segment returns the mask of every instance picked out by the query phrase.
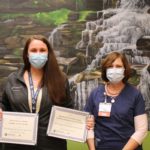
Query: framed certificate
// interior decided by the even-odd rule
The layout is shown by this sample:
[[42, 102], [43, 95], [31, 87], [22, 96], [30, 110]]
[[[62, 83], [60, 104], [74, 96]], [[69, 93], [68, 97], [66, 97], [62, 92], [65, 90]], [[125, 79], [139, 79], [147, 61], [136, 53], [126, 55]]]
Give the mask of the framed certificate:
[[67, 108], [55, 106], [53, 106], [52, 109], [51, 113], [48, 127], [47, 132], [48, 136], [59, 137], [57, 138], [67, 139], [80, 142], [85, 142], [86, 140], [87, 134], [86, 121], [89, 114], [90, 113], [80, 111]]
[[38, 114], [28, 113], [12, 112], [8, 112], [4, 111], [3, 114], [2, 119], [0, 122], [0, 142], [5, 143], [23, 144], [28, 145], [35, 145], [37, 141], [37, 137], [38, 121]]

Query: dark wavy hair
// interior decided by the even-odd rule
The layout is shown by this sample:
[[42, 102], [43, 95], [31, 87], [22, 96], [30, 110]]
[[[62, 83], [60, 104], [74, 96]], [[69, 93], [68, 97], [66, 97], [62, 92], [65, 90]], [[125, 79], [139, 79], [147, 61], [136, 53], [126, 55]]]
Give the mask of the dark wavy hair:
[[125, 84], [128, 80], [130, 76], [131, 71], [130, 66], [125, 55], [125, 54], [114, 51], [115, 52], [112, 52], [106, 56], [106, 57], [102, 62], [101, 66], [102, 72], [102, 79], [106, 82], [110, 81], [107, 79], [106, 72], [107, 68], [109, 68], [116, 59], [119, 58], [122, 60], [125, 70], [124, 74], [125, 78], [124, 76], [123, 81]]
[[44, 36], [39, 35], [35, 35], [31, 37], [26, 41], [25, 46], [23, 52], [23, 58], [25, 70], [30, 71], [30, 63], [28, 57], [28, 50], [30, 43], [34, 40], [39, 40], [46, 44], [46, 45], [48, 49], [48, 60], [43, 68], [44, 72], [42, 81], [42, 85], [47, 87], [50, 98], [54, 103], [59, 104], [64, 101], [66, 96], [65, 87], [65, 80], [66, 76], [64, 75], [60, 69], [58, 64], [53, 50], [49, 42]]

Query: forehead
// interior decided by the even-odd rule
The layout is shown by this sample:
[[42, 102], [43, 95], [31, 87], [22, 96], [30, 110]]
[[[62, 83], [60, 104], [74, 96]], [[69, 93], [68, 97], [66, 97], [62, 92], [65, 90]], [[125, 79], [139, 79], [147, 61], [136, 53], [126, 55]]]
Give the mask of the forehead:
[[119, 57], [115, 59], [112, 63], [112, 64], [116, 64], [123, 65], [123, 62], [121, 58]]
[[47, 48], [47, 45], [42, 41], [41, 40], [33, 39], [30, 43], [28, 48], [30, 49], [35, 48]]

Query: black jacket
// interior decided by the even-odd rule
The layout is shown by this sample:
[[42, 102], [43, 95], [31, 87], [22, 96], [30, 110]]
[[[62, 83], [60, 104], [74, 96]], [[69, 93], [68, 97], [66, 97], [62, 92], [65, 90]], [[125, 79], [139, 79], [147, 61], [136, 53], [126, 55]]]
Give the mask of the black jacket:
[[[48, 95], [47, 88], [43, 86], [42, 92], [42, 96], [41, 105], [39, 113], [39, 117], [38, 134], [38, 138], [37, 145], [35, 146], [31, 146], [12, 144], [5, 144], [5, 149], [3, 150], [61, 150], [66, 150], [66, 140], [64, 140], [56, 138], [46, 136], [46, 133], [50, 114], [53, 104]], [[20, 112], [30, 112], [28, 101], [28, 91], [25, 83], [23, 78], [24, 70], [23, 68], [16, 72], [12, 73], [8, 76], [8, 78], [2, 97], [2, 103], [1, 101], [0, 106], [3, 110], [7, 111]], [[68, 79], [67, 81], [66, 79], [66, 92], [67, 96], [66, 101], [60, 106], [65, 107], [72, 108], [73, 104], [70, 96]]]

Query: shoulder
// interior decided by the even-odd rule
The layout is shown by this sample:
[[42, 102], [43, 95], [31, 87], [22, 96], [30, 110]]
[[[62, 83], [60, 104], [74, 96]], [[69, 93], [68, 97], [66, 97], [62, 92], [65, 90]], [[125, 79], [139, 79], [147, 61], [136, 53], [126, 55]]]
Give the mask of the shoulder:
[[18, 73], [18, 71], [14, 71], [16, 72], [13, 72], [8, 75], [8, 79], [10, 80], [17, 77]]
[[125, 90], [130, 93], [134, 95], [137, 95], [141, 94], [139, 90], [138, 90], [136, 86], [130, 85], [132, 84], [127, 83], [126, 86]]
[[100, 84], [100, 85], [92, 90], [90, 95], [97, 96], [97, 94], [101, 94], [102, 93], [103, 95], [104, 88], [104, 84]]
[[17, 71], [10, 73], [4, 82], [4, 90], [6, 90], [6, 91], [12, 87], [13, 85], [14, 82], [15, 84], [17, 77], [16, 79], [17, 75]]
[[12, 80], [17, 78], [19, 73], [19, 70], [17, 70], [13, 72], [8, 75], [8, 80]]
[[23, 78], [24, 70], [24, 68], [19, 68], [21, 69], [18, 69], [15, 71], [9, 74], [7, 78], [8, 78], [7, 81], [9, 82], [17, 80]]
[[139, 90], [138, 91], [137, 87], [133, 86], [134, 85], [127, 84], [125, 90], [125, 94], [124, 92], [125, 95], [124, 96], [129, 98], [127, 99], [134, 100], [132, 101], [136, 103], [136, 104], [140, 102], [143, 102], [144, 101], [143, 96]]

